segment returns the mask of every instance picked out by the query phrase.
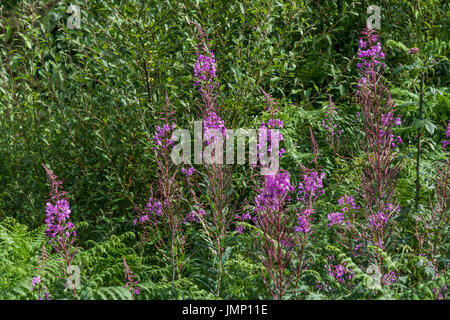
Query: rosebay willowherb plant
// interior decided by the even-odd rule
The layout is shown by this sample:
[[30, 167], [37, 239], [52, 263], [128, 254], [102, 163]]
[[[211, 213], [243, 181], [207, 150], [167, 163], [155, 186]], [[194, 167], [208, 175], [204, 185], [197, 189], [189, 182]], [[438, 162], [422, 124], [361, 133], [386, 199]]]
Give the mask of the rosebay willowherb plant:
[[[232, 166], [225, 167], [223, 164], [213, 161], [213, 163], [204, 165], [204, 175], [206, 178], [206, 189], [204, 195], [208, 204], [210, 214], [206, 214], [203, 210], [204, 205], [195, 197], [199, 201], [196, 203], [197, 208], [193, 211], [204, 229], [207, 236], [209, 247], [215, 258], [215, 264], [217, 273], [216, 288], [216, 295], [220, 297], [224, 259], [223, 259], [226, 248], [226, 237], [234, 216], [233, 208], [231, 208], [230, 197], [232, 193], [231, 184]], [[199, 112], [203, 122], [204, 128], [203, 133], [206, 138], [205, 145], [213, 144], [218, 147], [212, 150], [210, 156], [215, 159], [224, 157], [219, 150], [223, 150], [223, 146], [226, 136], [226, 126], [219, 114], [220, 112], [218, 104], [216, 102], [218, 92], [217, 91], [219, 84], [216, 77], [216, 64], [214, 54], [210, 48], [211, 47], [206, 34], [202, 27], [197, 23], [191, 21], [196, 27], [198, 32], [196, 56], [197, 60], [194, 66], [194, 73], [197, 79], [194, 84], [200, 94], [202, 101], [199, 105]], [[205, 157], [205, 153], [201, 156]]]
[[66, 192], [62, 190], [62, 181], [58, 180], [55, 174], [43, 164], [42, 164], [49, 180], [50, 180], [52, 189], [50, 193], [51, 197], [49, 201], [46, 204], [46, 226], [47, 224], [46, 234], [49, 239], [49, 243], [52, 247], [59, 255], [61, 260], [61, 264], [66, 265], [62, 269], [65, 276], [68, 280], [67, 284], [72, 286], [72, 294], [75, 299], [77, 299], [75, 284], [70, 284], [69, 278], [72, 271], [72, 263], [77, 250], [74, 244], [77, 235], [76, 233], [74, 224], [69, 220], [71, 211], [68, 200], [65, 196]]
[[124, 285], [125, 289], [127, 286], [130, 290], [131, 295], [133, 300], [135, 299], [135, 296], [140, 294], [139, 288], [138, 284], [140, 283], [136, 280], [136, 276], [130, 268], [127, 263], [124, 257], [123, 259], [123, 263], [124, 267], [126, 284]]
[[173, 132], [176, 128], [176, 124], [169, 119], [172, 113], [170, 109], [171, 104], [166, 91], [165, 100], [165, 111], [162, 112], [163, 116], [161, 125], [157, 125], [153, 140], [154, 144], [153, 151], [155, 152], [156, 172], [158, 183], [157, 193], [153, 193], [153, 187], [150, 191], [150, 196], [145, 207], [142, 210], [137, 208], [138, 217], [133, 221], [134, 225], [138, 224], [143, 227], [142, 240], [143, 242], [151, 240], [156, 247], [158, 251], [171, 266], [172, 270], [172, 298], [174, 298], [175, 284], [175, 280], [180, 277], [181, 270], [186, 261], [184, 259], [184, 250], [186, 243], [186, 238], [183, 231], [183, 224], [184, 218], [181, 207], [181, 191], [176, 180], [180, 165], [177, 165], [172, 161], [171, 154], [175, 140]]
[[45, 268], [47, 264], [49, 256], [48, 256], [46, 247], [43, 245], [41, 248], [41, 253], [38, 258], [37, 265], [34, 269], [38, 275], [33, 277], [31, 281], [32, 291], [37, 293], [38, 299], [43, 300], [41, 299], [50, 300], [49, 293], [47, 288], [43, 282], [44, 282], [47, 272]]
[[393, 135], [393, 126], [399, 120], [395, 115], [395, 104], [384, 81], [382, 73], [385, 66], [383, 62], [385, 55], [382, 51], [380, 42], [378, 42], [378, 34], [373, 30], [363, 30], [364, 37], [360, 39], [360, 47], [358, 57], [362, 59], [358, 65], [361, 75], [358, 83], [357, 100], [361, 108], [364, 136], [362, 146], [367, 158], [367, 163], [363, 168], [361, 180], [364, 204], [364, 215], [369, 222], [367, 231], [371, 234], [373, 244], [384, 249], [387, 239], [394, 224], [393, 219], [399, 211], [394, 199], [394, 193], [401, 164], [396, 159], [397, 152], [395, 147], [402, 142], [402, 137]]
[[[380, 44], [377, 33], [373, 30], [363, 30], [364, 37], [360, 39], [360, 46], [358, 56], [362, 61], [356, 66], [360, 69], [361, 77], [358, 82], [357, 99], [361, 107], [361, 115], [363, 124], [364, 138], [362, 146], [367, 158], [367, 163], [363, 166], [361, 181], [363, 205], [362, 209], [357, 205], [353, 195], [345, 195], [339, 198], [339, 211], [328, 213], [329, 226], [336, 232], [337, 237], [336, 241], [348, 250], [352, 255], [362, 259], [365, 263], [370, 264], [376, 262], [379, 271], [383, 271], [383, 256], [377, 250], [373, 250], [375, 257], [373, 261], [372, 252], [368, 250], [372, 245], [384, 251], [394, 230], [395, 222], [394, 218], [400, 213], [400, 208], [395, 202], [394, 193], [400, 168], [400, 164], [395, 160], [397, 153], [396, 148], [398, 143], [402, 142], [400, 137], [393, 134], [393, 126], [402, 124], [399, 116], [395, 116], [395, 106], [388, 89], [383, 81], [382, 70], [386, 67], [382, 61], [385, 57]], [[380, 276], [384, 277], [392, 271], [388, 271]]]
[[[290, 193], [294, 191], [294, 187], [290, 181], [290, 175], [288, 171], [280, 169], [275, 173], [262, 176], [258, 183], [259, 187], [254, 203], [255, 224], [258, 229], [258, 246], [262, 254], [259, 257], [264, 267], [265, 272], [262, 272], [262, 278], [266, 287], [273, 298], [274, 299], [282, 299], [293, 280], [295, 274], [292, 270], [292, 261], [295, 251], [295, 223], [289, 214], [287, 206], [291, 201]], [[259, 153], [266, 152], [262, 150], [262, 135], [267, 135], [268, 145], [267, 154], [269, 158], [280, 157], [285, 153], [283, 149], [277, 152], [273, 147], [274, 142], [277, 146], [279, 142], [283, 140], [283, 136], [278, 130], [283, 127], [283, 122], [275, 116], [278, 111], [276, 107], [277, 102], [261, 88], [261, 90], [266, 100], [267, 110], [272, 115], [266, 126], [263, 121], [261, 127], [267, 128], [267, 132], [260, 131], [259, 143], [257, 147], [259, 158], [264, 157]], [[261, 162], [258, 164], [251, 164], [254, 167], [267, 165]], [[278, 135], [272, 133], [272, 129], [277, 131]]]
[[361, 113], [365, 140], [362, 146], [367, 156], [368, 165], [363, 168], [362, 182], [367, 212], [376, 212], [382, 209], [386, 203], [391, 202], [396, 184], [396, 178], [401, 166], [395, 162], [397, 144], [402, 142], [401, 137], [393, 135], [393, 126], [395, 122], [395, 104], [391, 97], [390, 93], [383, 81], [382, 71], [385, 66], [382, 62], [386, 55], [381, 51], [381, 46], [375, 30], [363, 31], [364, 37], [360, 42], [360, 49], [358, 55], [362, 60], [358, 65], [361, 72], [361, 77], [358, 82], [357, 99], [361, 107]]
[[295, 268], [296, 276], [296, 287], [298, 287], [298, 283], [303, 270], [307, 268], [305, 256], [306, 247], [311, 241], [313, 233], [312, 228], [312, 224], [315, 218], [315, 213], [316, 213], [314, 205], [320, 196], [324, 194], [323, 185], [323, 180], [326, 175], [322, 172], [319, 173], [318, 163], [320, 151], [318, 145], [311, 128], [309, 127], [312, 150], [314, 156], [313, 160], [315, 168], [313, 169], [308, 169], [300, 163], [300, 167], [302, 172], [298, 188], [298, 195], [297, 200], [299, 207], [297, 214], [297, 221], [298, 225], [294, 228], [296, 233], [295, 238], [297, 264]]
[[290, 183], [289, 173], [281, 169], [277, 174], [264, 176], [263, 187], [258, 190], [258, 194], [255, 200], [255, 209], [256, 219], [255, 223], [258, 229], [258, 244], [262, 253], [260, 258], [267, 274], [267, 276], [263, 271], [262, 276], [264, 283], [271, 295], [275, 299], [282, 299], [291, 283], [294, 275], [290, 270], [294, 247], [294, 224], [291, 217], [287, 213], [287, 205], [290, 201], [288, 194], [293, 191], [293, 187]]

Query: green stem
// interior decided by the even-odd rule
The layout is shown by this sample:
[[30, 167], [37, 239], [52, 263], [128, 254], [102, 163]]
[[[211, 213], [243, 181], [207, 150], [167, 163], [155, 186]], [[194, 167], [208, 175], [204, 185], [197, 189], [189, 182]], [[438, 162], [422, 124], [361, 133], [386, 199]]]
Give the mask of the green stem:
[[[417, 148], [416, 169], [416, 187], [415, 204], [415, 208], [417, 212], [418, 210], [419, 203], [420, 197], [420, 164], [421, 142], [421, 129], [419, 126], [418, 130], [417, 139]], [[425, 69], [422, 73], [422, 77], [420, 86], [419, 115], [419, 120], [423, 120], [423, 91], [424, 81]]]

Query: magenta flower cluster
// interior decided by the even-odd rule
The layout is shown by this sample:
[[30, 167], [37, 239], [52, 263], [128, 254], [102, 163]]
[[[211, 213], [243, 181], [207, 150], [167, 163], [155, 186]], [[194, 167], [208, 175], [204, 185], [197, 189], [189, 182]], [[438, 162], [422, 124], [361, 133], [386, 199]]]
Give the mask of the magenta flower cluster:
[[209, 83], [208, 84], [212, 90], [212, 81], [216, 76], [216, 63], [214, 57], [214, 53], [210, 50], [210, 56], [199, 54], [196, 62], [194, 66], [194, 73], [198, 80], [194, 82], [194, 86], [198, 86], [201, 81]]
[[368, 218], [369, 225], [370, 225], [374, 228], [379, 229], [383, 228], [383, 226], [387, 223], [388, 219], [386, 215], [382, 212], [380, 210], [377, 214], [371, 215]]
[[[257, 144], [257, 148], [258, 156], [260, 159], [264, 156], [263, 152], [266, 151], [268, 156], [273, 156], [272, 151], [272, 147], [274, 143], [280, 144], [280, 142], [284, 140], [284, 138], [281, 132], [276, 130], [283, 128], [284, 125], [282, 120], [277, 118], [273, 118], [268, 121], [267, 126], [264, 121], [261, 122], [259, 134], [259, 139]], [[278, 152], [278, 156], [281, 157], [285, 154], [285, 150], [281, 147]], [[260, 147], [266, 145], [267, 142], [267, 150], [262, 150]], [[271, 140], [274, 139], [274, 141]]]
[[[338, 201], [338, 204], [341, 210], [337, 212], [333, 212], [327, 215], [328, 219], [331, 222], [326, 226], [330, 227], [334, 225], [340, 225], [345, 219], [346, 221], [345, 216], [344, 214], [348, 213], [352, 210], [358, 210], [361, 208], [355, 204], [355, 200], [353, 196], [351, 195], [345, 195], [341, 197], [340, 197]], [[346, 222], [347, 226], [351, 223], [347, 220]]]
[[133, 224], [135, 227], [137, 223], [138, 223], [142, 225], [149, 222], [151, 216], [152, 217], [157, 216], [161, 216], [163, 212], [162, 211], [162, 203], [159, 201], [152, 198], [154, 197], [149, 197], [144, 211], [138, 211], [138, 218], [133, 220]]
[[399, 136], [394, 136], [391, 130], [390, 130], [392, 122], [393, 123], [397, 126], [401, 126], [401, 117], [396, 117], [398, 118], [393, 119], [393, 109], [392, 111], [386, 114], [382, 114], [381, 117], [381, 125], [385, 128], [383, 129], [379, 129], [378, 139], [379, 138], [381, 143], [385, 143], [385, 142], [389, 143], [393, 146], [391, 147], [397, 147], [396, 142], [401, 143], [403, 143], [402, 138]]
[[[382, 50], [380, 42], [376, 42], [378, 39], [378, 35], [371, 35], [371, 41], [363, 41], [367, 39], [360, 38], [360, 42], [358, 56], [360, 58], [362, 58], [361, 62], [357, 64], [357, 68], [370, 67], [371, 63], [365, 59], [372, 60], [375, 65], [380, 65], [381, 60], [385, 59], [385, 54]], [[385, 64], [381, 62], [381, 67], [385, 69]]]
[[447, 296], [446, 293], [448, 289], [447, 285], [445, 285], [441, 288], [433, 288], [432, 291], [435, 294], [437, 294], [437, 300], [447, 300]]
[[319, 174], [318, 172], [314, 171], [308, 171], [303, 177], [303, 182], [299, 182], [299, 196], [297, 200], [306, 203], [310, 199], [316, 199], [324, 193], [323, 188], [323, 184], [322, 182], [325, 175], [323, 172]]
[[[46, 205], [46, 222], [47, 226], [46, 231], [46, 235], [50, 238], [49, 242], [53, 248], [60, 256], [61, 260], [65, 263], [67, 267], [70, 267], [77, 250], [72, 250], [77, 235], [73, 223], [69, 221], [71, 211], [69, 205], [67, 198], [64, 197], [66, 192], [62, 190], [62, 181], [57, 180], [57, 176], [48, 168], [43, 164], [42, 164], [51, 183], [52, 187], [50, 200]], [[77, 299], [75, 287], [72, 288], [72, 293], [75, 299]]]
[[326, 226], [330, 227], [333, 225], [338, 225], [345, 220], [344, 214], [341, 212], [332, 212], [327, 215], [328, 219], [331, 222]]
[[342, 132], [341, 129], [337, 129], [337, 124], [332, 122], [334, 121], [333, 120], [329, 118], [326, 118], [322, 120], [322, 127], [326, 130], [328, 131], [331, 136], [334, 136], [335, 132], [336, 131], [338, 135], [341, 135]]
[[62, 181], [58, 181], [53, 172], [44, 165], [43, 166], [52, 184], [51, 198], [49, 202], [46, 203], [46, 235], [50, 238], [49, 243], [52, 243], [55, 239], [62, 249], [68, 241], [72, 245], [77, 235], [76, 233], [74, 224], [69, 221], [71, 211], [68, 200], [64, 197], [66, 192], [61, 190], [62, 188]]
[[[293, 192], [294, 188], [290, 182], [290, 176], [288, 171], [283, 170], [279, 170], [276, 174], [264, 176], [264, 188], [258, 190], [258, 194], [255, 200], [255, 206], [254, 213], [263, 212], [268, 210], [272, 210], [276, 211], [280, 209], [280, 204], [282, 200], [290, 201], [289, 192]], [[284, 125], [282, 120], [274, 117], [272, 117], [267, 124], [263, 121], [261, 124], [260, 129], [265, 129], [259, 132], [259, 140], [257, 144], [257, 150], [260, 160], [263, 156], [261, 146], [266, 145], [268, 146], [266, 152], [269, 157], [274, 157], [272, 147], [274, 142], [272, 138], [277, 139], [279, 144], [283, 139], [281, 132], [272, 131], [279, 128], [283, 128]], [[285, 151], [281, 148], [277, 154], [281, 158]], [[271, 96], [267, 95], [266, 98]]]
[[169, 133], [176, 128], [176, 124], [172, 123], [171, 125], [167, 124], [165, 124], [161, 126], [157, 125], [153, 140], [156, 146], [152, 150], [156, 150], [158, 146], [160, 146], [164, 148], [167, 148], [174, 145], [174, 140], [172, 136], [169, 137]]
[[58, 200], [53, 204], [49, 202], [46, 205], [46, 215], [47, 219], [45, 221], [47, 225], [46, 234], [50, 239], [49, 242], [50, 244], [55, 237], [58, 241], [62, 241], [64, 237], [68, 238], [72, 236], [76, 238], [76, 233], [75, 228], [73, 223], [69, 221], [71, 211], [67, 199], [61, 199], [63, 200]]
[[295, 228], [295, 232], [308, 233], [312, 232], [311, 231], [311, 225], [310, 220], [311, 222], [311, 216], [314, 210], [310, 209], [305, 209], [297, 214], [298, 227], [297, 225]]
[[290, 180], [289, 172], [283, 170], [279, 170], [276, 174], [272, 175], [265, 175], [265, 181], [264, 188], [260, 189], [257, 196], [255, 200], [255, 207], [254, 211], [255, 213], [271, 211], [278, 211], [280, 208], [280, 202], [285, 199], [289, 201], [288, 193], [294, 191], [294, 186], [291, 185]]
[[181, 172], [187, 177], [188, 177], [192, 176], [195, 171], [196, 170], [192, 167], [191, 167], [187, 169], [183, 167], [182, 166]]
[[385, 273], [382, 278], [383, 284], [386, 285], [386, 286], [397, 282], [397, 276], [395, 272], [394, 271], [390, 271], [386, 273]]
[[200, 208], [200, 209], [196, 211], [194, 210], [186, 214], [186, 216], [183, 222], [186, 223], [190, 222], [191, 223], [200, 223], [200, 218], [207, 214], [206, 213], [203, 209]]
[[332, 100], [331, 96], [330, 95], [329, 101], [329, 105], [325, 113], [324, 119], [322, 121], [322, 126], [327, 132], [329, 138], [331, 139], [335, 139], [335, 134], [336, 132], [339, 137], [342, 133], [341, 129], [338, 129], [338, 127], [334, 120], [334, 116], [336, 112], [336, 107]]
[[[283, 128], [284, 126], [283, 122], [282, 120], [277, 118], [276, 119], [270, 118], [268, 122], [268, 127], [275, 128]], [[262, 126], [264, 123], [263, 121]]]
[[197, 27], [200, 33], [196, 54], [197, 60], [194, 66], [194, 74], [197, 79], [194, 84], [194, 87], [199, 87], [199, 91], [203, 99], [204, 105], [203, 114], [205, 119], [205, 115], [216, 110], [215, 102], [216, 96], [215, 90], [219, 86], [219, 82], [215, 80], [217, 71], [214, 54], [210, 48], [211, 46], [203, 29], [201, 26], [196, 24]]
[[50, 300], [49, 295], [49, 293], [47, 287], [42, 284], [40, 276], [36, 276], [32, 278], [31, 283], [31, 291], [33, 291], [37, 288], [38, 292], [43, 291], [43, 297], [39, 297], [39, 300]]
[[[261, 236], [259, 237], [259, 246], [262, 252], [260, 259], [267, 273], [263, 273], [263, 281], [273, 298], [277, 300], [282, 298], [291, 282], [292, 278], [286, 278], [286, 269], [290, 266], [292, 258], [292, 253], [296, 245], [296, 239], [294, 239], [294, 229], [291, 222], [292, 217], [288, 214], [287, 205], [291, 200], [289, 194], [294, 191], [294, 187], [291, 183], [289, 172], [280, 168], [275, 174], [264, 175], [261, 185], [257, 195], [254, 200], [256, 217], [255, 226], [261, 230]], [[267, 111], [271, 113], [271, 118], [266, 125], [263, 121], [261, 124], [257, 149], [258, 156], [260, 160], [267, 157], [272, 161], [276, 161], [274, 157], [282, 157], [284, 150], [280, 149], [276, 154], [276, 144], [283, 140], [283, 136], [277, 129], [282, 128], [284, 123], [275, 116], [278, 111], [275, 107], [277, 103], [274, 99], [261, 88], [260, 88], [266, 100]], [[266, 168], [267, 164], [264, 160], [260, 162], [261, 167]], [[256, 167], [257, 163], [251, 163], [251, 167]], [[238, 227], [237, 232], [243, 231]]]
[[[447, 128], [446, 133], [446, 138], [450, 138], [450, 121], [449, 119]], [[442, 147], [445, 149], [449, 144], [450, 146], [450, 140], [443, 140], [442, 143]]]
[[163, 215], [162, 214], [162, 205], [160, 201], [152, 199], [154, 198], [152, 197], [150, 197], [147, 202], [146, 206], [146, 210], [150, 215], [153, 214], [159, 216]]
[[394, 207], [391, 203], [388, 203], [384, 209], [385, 210], [379, 211], [375, 214], [370, 215], [368, 216], [368, 220], [369, 226], [375, 229], [382, 229], [388, 222], [388, 220], [392, 212], [400, 212], [400, 207], [398, 206]]
[[349, 209], [356, 210], [357, 210], [361, 207], [357, 206], [356, 206], [354, 197], [352, 195], [348, 196], [349, 195], [344, 195], [344, 196], [339, 198], [338, 203], [338, 204], [341, 208], [341, 211], [344, 212], [348, 212]]
[[[204, 135], [208, 134], [208, 130], [215, 129], [221, 132], [223, 138], [226, 138], [226, 129], [224, 121], [217, 113], [217, 107], [215, 103], [216, 95], [215, 89], [219, 86], [219, 82], [215, 81], [217, 69], [214, 54], [209, 48], [211, 46], [206, 37], [201, 27], [197, 25], [201, 34], [201, 44], [198, 45], [198, 49], [196, 53], [197, 60], [194, 66], [194, 75], [198, 80], [194, 82], [194, 87], [199, 86], [199, 91], [203, 99], [204, 105], [202, 112], [204, 120]], [[210, 135], [204, 143], [208, 145], [214, 141], [215, 137], [214, 135]]]
[[32, 291], [36, 285], [40, 283], [41, 283], [41, 281], [40, 276], [35, 276], [37, 277], [33, 277], [31, 281]]
[[332, 290], [332, 288], [329, 284], [328, 282], [318, 281], [316, 285], [316, 288], [320, 290], [325, 290], [323, 289]]
[[[221, 132], [223, 140], [225, 137], [226, 139], [226, 129], [224, 121], [213, 111], [210, 111], [204, 121], [204, 134], [207, 135], [209, 130], [213, 129], [218, 130]], [[215, 136], [211, 135], [205, 142], [206, 145], [208, 145], [214, 141], [215, 137]]]
[[347, 267], [345, 262], [342, 264], [333, 265], [333, 264], [323, 266], [326, 268], [330, 276], [337, 280], [340, 283], [344, 283], [347, 281], [351, 281], [354, 277], [356, 275], [352, 270], [352, 269]]

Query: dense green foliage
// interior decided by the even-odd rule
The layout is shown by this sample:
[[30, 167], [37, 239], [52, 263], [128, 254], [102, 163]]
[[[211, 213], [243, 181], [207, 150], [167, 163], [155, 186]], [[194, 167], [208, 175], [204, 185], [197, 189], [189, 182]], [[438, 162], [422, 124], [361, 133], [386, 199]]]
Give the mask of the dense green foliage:
[[[366, 162], [361, 146], [363, 133], [360, 124], [353, 124], [358, 107], [354, 94], [358, 76], [358, 41], [367, 19], [367, 2], [344, 0], [305, 1], [291, 0], [192, 0], [188, 1], [168, 0], [79, 0], [69, 2], [82, 8], [80, 30], [66, 28], [68, 1], [22, 1], [6, 0], [0, 7], [0, 299], [36, 299], [30, 283], [42, 256], [48, 256], [39, 272], [53, 299], [72, 299], [71, 290], [64, 290], [65, 278], [61, 275], [59, 261], [45, 234], [45, 207], [50, 189], [41, 163], [45, 163], [64, 183], [78, 235], [74, 264], [81, 267], [80, 299], [269, 299], [270, 295], [262, 280], [263, 267], [258, 258], [257, 234], [249, 224], [243, 235], [228, 229], [220, 295], [216, 290], [216, 263], [201, 228], [195, 225], [186, 226], [186, 260], [172, 285], [172, 268], [153, 245], [164, 235], [157, 234], [149, 241], [141, 242], [141, 230], [133, 224], [136, 208], [142, 208], [158, 181], [152, 141], [154, 131], [163, 110], [165, 91], [170, 99], [178, 128], [192, 128], [201, 99], [193, 85], [197, 30], [189, 21], [196, 21], [205, 28], [216, 56], [220, 94], [217, 103], [228, 128], [257, 127], [269, 118], [259, 86], [278, 100], [279, 116], [285, 123], [283, 148], [287, 151], [280, 166], [290, 171], [292, 185], [298, 185], [300, 175], [299, 162], [310, 168], [312, 159], [310, 129], [314, 132], [320, 151], [319, 164], [325, 173], [324, 194], [317, 202], [313, 237], [305, 249], [308, 266], [284, 299], [441, 299], [449, 296], [443, 288], [448, 282], [450, 271], [448, 223], [433, 224], [432, 208], [436, 207], [436, 164], [448, 162], [448, 153], [441, 146], [450, 117], [449, 84], [449, 3], [445, 1], [370, 1], [382, 9], [380, 37], [386, 56], [385, 78], [402, 119], [402, 125], [393, 129], [403, 140], [398, 157], [402, 164], [395, 196], [402, 209], [397, 221], [394, 241], [386, 252], [380, 252], [388, 269], [396, 272], [399, 281], [389, 286], [372, 288], [373, 277], [360, 267], [335, 241], [328, 225], [327, 214], [336, 209], [339, 196], [359, 193], [362, 166]], [[234, 165], [231, 186], [233, 203], [240, 211], [252, 206], [255, 192], [247, 165]], [[337, 155], [327, 142], [322, 123], [331, 96], [338, 110], [335, 122], [342, 131], [342, 143]], [[329, 256], [351, 267], [356, 276], [343, 284], [330, 276], [324, 267]], [[123, 258], [139, 280], [140, 294], [134, 297], [125, 286]], [[421, 132], [420, 199], [415, 208], [417, 131]], [[183, 185], [182, 210], [191, 211], [189, 194]], [[419, 113], [420, 83], [424, 74], [423, 113]], [[421, 49], [418, 56], [407, 54], [412, 46]], [[331, 288], [320, 288], [319, 283], [328, 283]], [[425, 237], [421, 243], [416, 236], [417, 232]]]

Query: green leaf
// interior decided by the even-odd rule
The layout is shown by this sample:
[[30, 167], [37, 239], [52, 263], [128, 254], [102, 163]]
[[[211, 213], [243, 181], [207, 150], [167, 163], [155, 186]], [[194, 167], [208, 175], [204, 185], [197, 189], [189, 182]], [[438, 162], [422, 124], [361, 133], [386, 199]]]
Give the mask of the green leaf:
[[423, 127], [431, 134], [433, 134], [436, 127], [432, 122], [430, 119], [415, 119], [413, 122], [412, 126], [416, 129], [422, 128]]
[[433, 134], [435, 129], [436, 129], [436, 126], [432, 123], [430, 122], [432, 121], [429, 121], [425, 123], [425, 127], [427, 130], [431, 135]]
[[224, 253], [223, 252], [222, 260], [222, 264], [223, 266], [230, 255], [232, 251], [232, 247], [227, 247]]
[[344, 97], [345, 91], [345, 89], [342, 83], [340, 86], [339, 84], [339, 91], [342, 97], [343, 95]]
[[12, 34], [13, 29], [8, 25], [7, 27], [6, 25], [6, 33], [5, 42], [7, 42], [10, 38]]
[[313, 88], [308, 88], [310, 89], [304, 90], [305, 99], [309, 99], [312, 89]]

